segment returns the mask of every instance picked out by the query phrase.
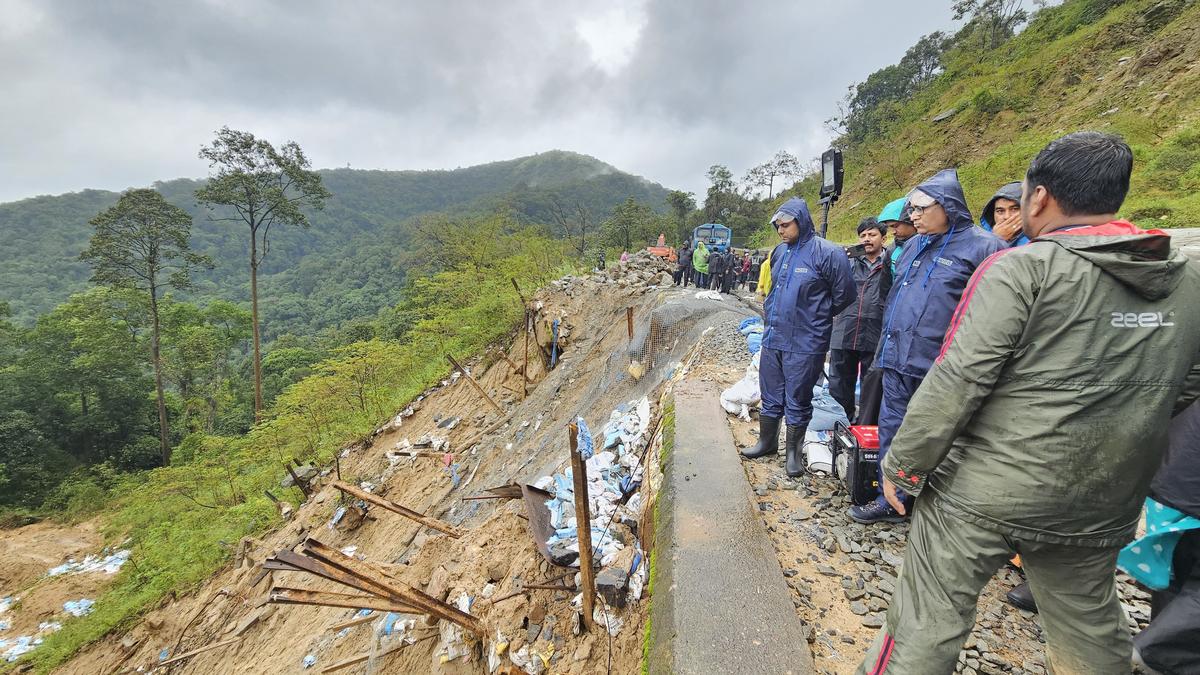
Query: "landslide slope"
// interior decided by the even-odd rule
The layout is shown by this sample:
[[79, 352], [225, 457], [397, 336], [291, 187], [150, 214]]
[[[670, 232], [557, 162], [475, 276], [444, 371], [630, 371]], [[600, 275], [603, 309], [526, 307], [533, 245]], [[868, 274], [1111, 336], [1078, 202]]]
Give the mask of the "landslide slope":
[[[1200, 222], [1200, 38], [1200, 4], [1192, 0], [1070, 0], [1038, 12], [1022, 33], [989, 52], [949, 54], [944, 72], [915, 96], [898, 104], [887, 131], [846, 149], [846, 191], [831, 213], [831, 238], [852, 239], [855, 225], [942, 167], [957, 166], [974, 216], [1000, 184], [1022, 178], [1031, 158], [1051, 139], [1072, 131], [1087, 129], [1121, 133], [1135, 151], [1135, 169], [1131, 190], [1120, 215], [1146, 227], [1193, 227]], [[796, 187], [806, 198], [815, 199], [816, 180], [811, 178]]]

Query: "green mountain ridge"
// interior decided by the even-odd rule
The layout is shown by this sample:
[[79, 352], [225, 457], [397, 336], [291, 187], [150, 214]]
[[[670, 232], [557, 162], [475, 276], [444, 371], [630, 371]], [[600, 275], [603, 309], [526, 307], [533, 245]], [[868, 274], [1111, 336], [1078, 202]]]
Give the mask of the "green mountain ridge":
[[[322, 212], [311, 214], [312, 229], [276, 228], [271, 231], [271, 249], [259, 274], [260, 294], [266, 335], [307, 334], [375, 313], [395, 303], [406, 276], [404, 255], [410, 234], [405, 224], [418, 215], [441, 212], [459, 220], [504, 211], [520, 222], [551, 224], [554, 203], [584, 206], [598, 223], [629, 196], [664, 211], [667, 190], [657, 183], [621, 171], [593, 157], [557, 149], [530, 156], [451, 170], [405, 171], [332, 169], [318, 171], [333, 195]], [[61, 195], [36, 197], [0, 205], [0, 258], [6, 261], [0, 273], [0, 301], [8, 301], [15, 320], [25, 324], [87, 286], [91, 269], [77, 259], [93, 232], [88, 220], [117, 201], [119, 192], [89, 189]], [[244, 227], [216, 222], [195, 202], [194, 193], [203, 180], [176, 179], [153, 184], [168, 200], [193, 215], [193, 248], [212, 257], [217, 267], [195, 277], [196, 289], [186, 296], [248, 302], [248, 252]]]

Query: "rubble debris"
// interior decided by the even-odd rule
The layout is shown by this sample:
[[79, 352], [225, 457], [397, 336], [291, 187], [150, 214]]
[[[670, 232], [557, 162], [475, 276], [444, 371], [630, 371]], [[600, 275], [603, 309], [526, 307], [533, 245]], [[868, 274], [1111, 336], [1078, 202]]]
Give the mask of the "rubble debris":
[[101, 571], [107, 574], [115, 574], [129, 559], [131, 552], [128, 548], [109, 553], [105, 550], [100, 556], [92, 555], [86, 556], [83, 560], [78, 562], [71, 558], [64, 564], [51, 568], [47, 573], [48, 578], [66, 574], [82, 574]]
[[76, 617], [84, 616], [91, 613], [96, 601], [86, 598], [82, 598], [78, 600], [67, 601], [63, 605], [63, 609], [69, 614]]

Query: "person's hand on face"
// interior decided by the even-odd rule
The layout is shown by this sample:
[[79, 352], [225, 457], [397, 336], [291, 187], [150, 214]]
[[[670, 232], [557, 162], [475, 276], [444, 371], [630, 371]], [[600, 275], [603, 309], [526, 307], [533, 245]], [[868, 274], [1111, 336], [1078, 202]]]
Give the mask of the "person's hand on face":
[[992, 228], [994, 234], [1006, 241], [1010, 241], [1020, 234], [1022, 229], [1022, 221], [1019, 203], [1006, 199], [999, 199], [994, 207], [994, 214], [995, 222]]

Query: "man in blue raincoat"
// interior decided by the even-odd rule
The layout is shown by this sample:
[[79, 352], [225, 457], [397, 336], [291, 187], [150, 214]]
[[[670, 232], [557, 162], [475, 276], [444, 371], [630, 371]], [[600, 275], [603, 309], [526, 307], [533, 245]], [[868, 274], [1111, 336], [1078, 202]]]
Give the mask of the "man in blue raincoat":
[[[917, 235], [907, 243], [898, 264], [883, 319], [883, 328], [875, 363], [882, 371], [883, 395], [879, 418], [880, 467], [907, 411], [908, 403], [932, 365], [939, 352], [953, 313], [974, 270], [988, 257], [1006, 246], [998, 238], [975, 226], [955, 170], [947, 168], [919, 185], [908, 197], [908, 206]], [[859, 523], [901, 522], [906, 518], [890, 506], [882, 493], [874, 502], [850, 508], [849, 516]], [[887, 488], [881, 472], [880, 483], [882, 490]]]
[[854, 302], [857, 291], [850, 263], [843, 249], [816, 235], [806, 201], [795, 196], [783, 204], [771, 220], [782, 240], [770, 255], [772, 285], [764, 304], [765, 327], [760, 358], [760, 388], [762, 400], [759, 442], [741, 453], [749, 459], [778, 454], [779, 421], [786, 416], [786, 471], [792, 477], [802, 475], [804, 467], [798, 450], [812, 415], [813, 388], [823, 370], [825, 355], [829, 348], [834, 316]]

